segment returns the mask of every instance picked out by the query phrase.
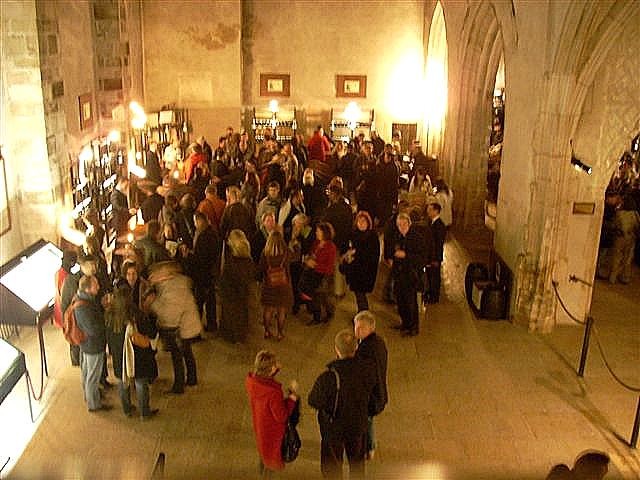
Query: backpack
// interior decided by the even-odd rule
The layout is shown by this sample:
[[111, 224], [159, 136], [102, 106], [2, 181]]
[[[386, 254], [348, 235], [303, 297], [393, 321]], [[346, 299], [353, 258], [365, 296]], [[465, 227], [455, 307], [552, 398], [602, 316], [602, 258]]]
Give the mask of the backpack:
[[74, 298], [71, 304], [67, 308], [64, 313], [63, 322], [63, 333], [66, 340], [72, 345], [79, 345], [86, 340], [86, 334], [78, 327], [75, 316], [75, 310], [78, 306], [87, 305], [88, 301], [81, 300]]

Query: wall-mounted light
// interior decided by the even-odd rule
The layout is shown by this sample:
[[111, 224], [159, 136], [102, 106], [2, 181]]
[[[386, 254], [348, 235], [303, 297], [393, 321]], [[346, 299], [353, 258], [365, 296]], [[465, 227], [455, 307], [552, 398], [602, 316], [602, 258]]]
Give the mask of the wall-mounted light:
[[358, 120], [360, 119], [362, 113], [360, 108], [356, 102], [349, 102], [345, 109], [344, 114], [344, 118], [347, 120], [349, 129], [353, 132], [357, 128], [358, 124]]
[[278, 101], [274, 99], [269, 102], [269, 109], [271, 113], [278, 113], [279, 109], [279, 105]]
[[572, 154], [571, 161], [571, 163], [577, 171], [581, 171], [587, 174], [592, 174], [592, 167], [589, 166], [585, 164]]
[[592, 167], [587, 165], [577, 158], [574, 152], [572, 140], [570, 140], [571, 152], [571, 164], [577, 171], [581, 171], [589, 175], [593, 174], [592, 173]]
[[107, 136], [108, 142], [112, 143], [116, 143], [120, 142], [121, 136], [120, 131], [116, 130], [111, 130]]

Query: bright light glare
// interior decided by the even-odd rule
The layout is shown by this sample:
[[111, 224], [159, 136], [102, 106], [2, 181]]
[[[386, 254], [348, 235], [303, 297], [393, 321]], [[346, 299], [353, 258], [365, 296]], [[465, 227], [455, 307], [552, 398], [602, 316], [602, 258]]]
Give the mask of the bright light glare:
[[349, 127], [352, 131], [356, 128], [358, 120], [359, 120], [362, 113], [360, 108], [356, 102], [352, 101], [346, 106], [344, 113], [344, 118], [348, 121]]
[[121, 136], [120, 132], [117, 130], [113, 130], [109, 132], [108, 137], [108, 141], [112, 143], [116, 143], [120, 142]]
[[430, 152], [439, 152], [443, 138], [447, 105], [447, 62], [448, 57], [446, 31], [444, 16], [441, 4], [437, 1], [431, 23], [428, 44], [428, 55], [425, 76], [425, 83], [426, 93], [424, 107], [424, 119], [427, 129], [426, 149]]
[[440, 59], [428, 59], [427, 66], [426, 88], [427, 90], [426, 115], [430, 128], [434, 128], [440, 131], [440, 126], [445, 115], [447, 103], [447, 77], [444, 62]]
[[35, 311], [39, 312], [49, 304], [54, 297], [55, 293], [54, 275], [61, 265], [62, 259], [62, 252], [50, 243], [48, 243], [10, 270], [0, 278], [0, 282], [15, 294]]
[[137, 114], [132, 118], [131, 123], [131, 124], [133, 128], [138, 130], [143, 129], [146, 123], [147, 119], [146, 115], [143, 113], [141, 114]]
[[388, 85], [387, 86], [387, 106], [393, 118], [402, 121], [417, 121], [422, 117], [423, 113], [424, 98], [425, 86], [423, 78], [423, 61], [421, 52], [417, 50], [412, 51], [407, 51], [404, 55], [400, 57], [394, 68], [392, 68]]
[[279, 110], [279, 105], [278, 101], [274, 99], [269, 102], [269, 108], [270, 112], [275, 113], [277, 113]]
[[146, 176], [146, 170], [143, 168], [139, 166], [134, 163], [129, 163], [129, 170], [130, 174], [134, 174], [135, 175], [139, 178], [145, 178]]
[[443, 465], [436, 463], [431, 463], [422, 465], [413, 468], [411, 473], [406, 476], [407, 478], [411, 478], [429, 480], [447, 480], [445, 469]]

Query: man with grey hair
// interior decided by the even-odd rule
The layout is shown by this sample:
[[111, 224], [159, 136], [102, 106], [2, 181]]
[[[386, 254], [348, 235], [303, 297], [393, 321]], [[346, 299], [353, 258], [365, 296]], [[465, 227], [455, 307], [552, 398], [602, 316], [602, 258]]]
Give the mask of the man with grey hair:
[[375, 383], [368, 404], [368, 426], [366, 452], [367, 459], [373, 459], [376, 446], [373, 418], [383, 411], [388, 401], [387, 384], [387, 360], [388, 354], [385, 342], [375, 331], [376, 325], [376, 318], [370, 310], [363, 310], [354, 317], [354, 332], [359, 344], [355, 355], [357, 359], [373, 363], [374, 367], [373, 373]]
[[350, 478], [363, 478], [366, 447], [368, 405], [375, 382], [375, 374], [372, 363], [356, 357], [357, 340], [351, 329], [344, 329], [336, 335], [334, 343], [337, 359], [327, 364], [327, 371], [323, 372], [316, 380], [308, 398], [309, 405], [318, 410], [318, 420], [321, 436], [321, 471], [323, 476], [329, 478], [342, 478], [342, 464], [344, 452], [346, 453], [350, 468]]

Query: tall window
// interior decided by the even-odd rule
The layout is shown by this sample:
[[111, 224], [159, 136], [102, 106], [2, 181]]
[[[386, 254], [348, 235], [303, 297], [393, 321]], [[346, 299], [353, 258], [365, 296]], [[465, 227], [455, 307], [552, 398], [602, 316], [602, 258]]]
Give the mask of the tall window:
[[433, 15], [429, 32], [426, 71], [426, 99], [424, 123], [426, 127], [426, 152], [440, 156], [444, 132], [447, 103], [447, 44], [445, 20], [441, 3], [437, 2]]

